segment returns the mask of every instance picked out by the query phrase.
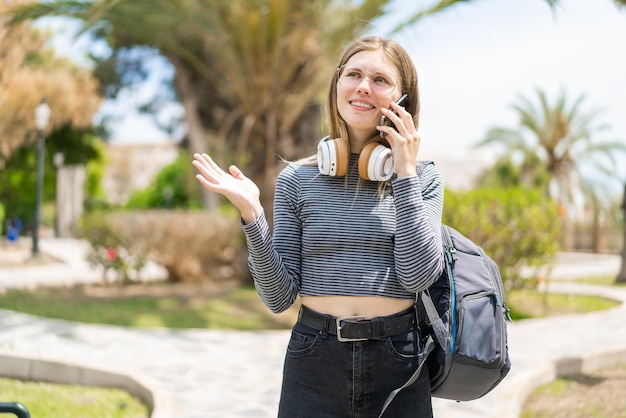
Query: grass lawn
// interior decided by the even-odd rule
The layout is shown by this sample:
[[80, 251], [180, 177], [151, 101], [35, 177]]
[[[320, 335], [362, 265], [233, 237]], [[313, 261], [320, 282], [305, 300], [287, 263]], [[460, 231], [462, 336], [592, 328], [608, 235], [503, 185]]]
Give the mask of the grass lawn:
[[615, 284], [615, 279], [616, 279], [615, 275], [606, 275], [602, 276], [586, 277], [578, 279], [572, 279], [571, 282], [582, 283], [603, 286], [609, 286], [626, 287], [626, 283]]
[[626, 398], [623, 394], [626, 383], [626, 364], [601, 370], [590, 374], [565, 377], [560, 377], [548, 384], [538, 387], [526, 400], [519, 418], [557, 418], [561, 417], [574, 418], [621, 418], [625, 416], [626, 406]]
[[6, 402], [19, 402], [27, 408], [32, 418], [86, 418], [149, 418], [149, 408], [140, 400], [119, 389], [104, 388], [70, 385], [65, 385], [36, 382], [23, 382], [19, 380], [0, 378], [0, 400]]
[[[511, 310], [511, 315], [514, 320], [534, 318], [541, 318], [551, 316], [569, 314], [576, 314], [608, 309], [620, 305], [616, 301], [596, 296], [578, 295], [569, 295], [541, 292], [530, 290], [514, 290], [506, 293], [506, 301]], [[615, 285], [615, 275], [587, 277], [578, 279], [572, 279], [571, 282], [603, 286], [614, 286], [623, 287], [623, 284]]]
[[289, 328], [296, 319], [297, 307], [280, 315], [273, 314], [263, 304], [254, 287], [244, 287], [221, 291], [210, 290], [205, 291], [200, 287], [175, 287], [171, 292], [167, 292], [167, 285], [161, 284], [130, 286], [124, 289], [80, 286], [63, 289], [54, 288], [31, 291], [21, 290], [12, 290], [0, 296], [0, 306], [5, 309], [18, 311], [38, 316], [97, 324], [105, 324], [129, 327], [146, 328], [160, 327], [178, 329], [198, 328], [203, 329], [233, 329], [237, 330], [280, 329]]
[[585, 313], [608, 309], [619, 305], [620, 303], [616, 301], [596, 296], [580, 295], [571, 295], [547, 293], [530, 290], [515, 290], [507, 293], [506, 296], [507, 305], [510, 307], [512, 320], [517, 320], [533, 318], [540, 318], [557, 315]]

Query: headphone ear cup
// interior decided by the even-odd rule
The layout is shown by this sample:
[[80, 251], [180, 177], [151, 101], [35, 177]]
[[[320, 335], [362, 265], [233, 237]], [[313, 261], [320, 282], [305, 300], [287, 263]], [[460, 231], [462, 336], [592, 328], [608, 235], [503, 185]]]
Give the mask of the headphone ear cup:
[[328, 137], [323, 139], [319, 142], [317, 155], [318, 167], [321, 174], [332, 176], [344, 176], [347, 172], [349, 161], [349, 149], [347, 141], [346, 141], [341, 138], [331, 140]]
[[390, 148], [376, 142], [373, 142], [366, 145], [361, 152], [359, 158], [358, 167], [359, 175], [366, 180], [377, 181], [386, 181], [390, 179], [394, 172], [393, 158]]

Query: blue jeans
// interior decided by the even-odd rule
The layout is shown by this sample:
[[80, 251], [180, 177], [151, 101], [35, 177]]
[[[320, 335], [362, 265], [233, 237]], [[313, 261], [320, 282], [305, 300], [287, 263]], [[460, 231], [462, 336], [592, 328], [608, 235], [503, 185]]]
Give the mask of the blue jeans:
[[[423, 346], [419, 329], [382, 339], [353, 342], [339, 342], [336, 336], [327, 334], [326, 330], [318, 331], [298, 321], [293, 327], [285, 359], [282, 388], [278, 414], [279, 418], [377, 418], [389, 394], [406, 382], [417, 368], [422, 357]], [[429, 418], [433, 417], [428, 369], [424, 367], [419, 379], [411, 386], [401, 391], [387, 408], [384, 417], [397, 418]]]

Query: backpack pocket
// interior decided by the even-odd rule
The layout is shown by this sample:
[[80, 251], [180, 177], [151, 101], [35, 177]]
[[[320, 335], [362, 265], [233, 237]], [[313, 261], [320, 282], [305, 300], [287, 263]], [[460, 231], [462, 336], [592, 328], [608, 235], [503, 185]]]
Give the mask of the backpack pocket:
[[503, 318], [502, 311], [499, 307], [497, 295], [489, 290], [464, 297], [459, 308], [458, 328], [455, 343], [455, 352], [469, 361], [476, 361], [480, 363], [493, 363], [497, 366], [501, 365], [504, 340], [502, 332]]

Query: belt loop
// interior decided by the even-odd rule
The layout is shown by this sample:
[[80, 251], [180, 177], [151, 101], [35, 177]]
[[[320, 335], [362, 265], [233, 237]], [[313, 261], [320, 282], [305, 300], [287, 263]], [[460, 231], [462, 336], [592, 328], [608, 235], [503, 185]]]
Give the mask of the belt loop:
[[383, 318], [378, 317], [371, 319], [372, 325], [372, 339], [376, 340], [380, 340], [383, 338], [384, 322]]
[[324, 321], [322, 329], [320, 332], [323, 338], [327, 338], [328, 336], [328, 331], [331, 321], [331, 317], [328, 315], [324, 315]]

